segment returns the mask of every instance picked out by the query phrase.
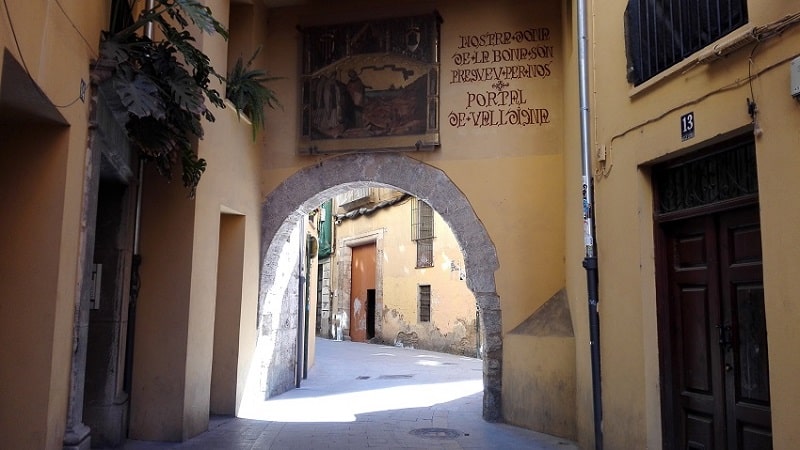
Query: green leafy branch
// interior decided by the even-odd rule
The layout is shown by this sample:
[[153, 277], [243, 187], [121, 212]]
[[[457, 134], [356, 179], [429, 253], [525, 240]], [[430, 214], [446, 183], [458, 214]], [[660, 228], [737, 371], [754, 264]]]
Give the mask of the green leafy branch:
[[[198, 183], [207, 163], [197, 155], [192, 138], [203, 139], [202, 118], [214, 122], [214, 114], [206, 107], [205, 100], [220, 108], [224, 108], [224, 102], [218, 91], [210, 87], [212, 77], [224, 82], [224, 78], [211, 66], [209, 58], [195, 46], [195, 39], [187, 29], [192, 23], [202, 32], [228, 37], [227, 31], [213, 16], [210, 9], [196, 0], [156, 0], [154, 8], [143, 12], [132, 24], [114, 33], [104, 33], [97, 69], [109, 71], [104, 81], [110, 81], [120, 101], [111, 103], [121, 109], [116, 112], [126, 118], [125, 125], [129, 140], [145, 160], [154, 162], [159, 172], [170, 179], [174, 170], [180, 165], [184, 185], [189, 189], [191, 198], [195, 195]], [[142, 35], [141, 31], [149, 22], [158, 27], [163, 39], [154, 40]]]
[[226, 95], [236, 109], [238, 115], [245, 114], [251, 121], [252, 125], [253, 139], [255, 140], [258, 131], [264, 128], [266, 107], [282, 107], [273, 90], [265, 86], [265, 83], [279, 79], [279, 77], [271, 77], [263, 70], [250, 68], [261, 49], [259, 46], [247, 63], [243, 63], [243, 58], [239, 56], [233, 68], [228, 75]]

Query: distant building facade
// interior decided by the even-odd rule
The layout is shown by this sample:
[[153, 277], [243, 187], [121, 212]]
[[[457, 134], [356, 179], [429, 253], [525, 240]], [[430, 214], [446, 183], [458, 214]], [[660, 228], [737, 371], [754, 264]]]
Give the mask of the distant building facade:
[[[341, 327], [348, 339], [439, 351], [472, 356], [477, 356], [479, 342], [476, 304], [474, 296], [466, 286], [461, 251], [451, 230], [438, 214], [424, 201], [404, 193], [384, 188], [368, 188], [348, 191], [335, 197], [332, 203], [335, 252], [331, 255], [331, 330]], [[322, 329], [321, 336], [336, 338], [335, 331]]]

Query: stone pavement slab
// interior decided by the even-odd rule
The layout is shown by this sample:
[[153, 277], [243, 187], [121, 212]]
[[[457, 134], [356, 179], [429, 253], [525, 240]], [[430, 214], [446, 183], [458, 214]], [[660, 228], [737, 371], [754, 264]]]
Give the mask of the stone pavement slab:
[[503, 449], [576, 450], [575, 442], [504, 424], [485, 422], [482, 418], [482, 361], [472, 358], [397, 347], [317, 339], [316, 362], [299, 388], [264, 401], [252, 395], [243, 401], [239, 418], [212, 416], [207, 432], [182, 443], [127, 441], [123, 448], [127, 450], [175, 449], [247, 449], [303, 450], [314, 449], [339, 450], [378, 449], [428, 450]]

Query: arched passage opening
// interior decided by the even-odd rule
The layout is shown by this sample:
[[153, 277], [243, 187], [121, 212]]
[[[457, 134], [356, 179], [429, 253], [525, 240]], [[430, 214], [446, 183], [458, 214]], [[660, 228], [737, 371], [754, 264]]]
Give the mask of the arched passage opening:
[[442, 170], [401, 154], [391, 153], [372, 154], [350, 154], [332, 157], [300, 170], [291, 176], [266, 197], [262, 210], [262, 247], [259, 304], [260, 340], [280, 331], [273, 326], [265, 326], [264, 316], [271, 305], [273, 310], [287, 307], [274, 302], [282, 302], [288, 285], [286, 271], [279, 264], [286, 245], [294, 245], [292, 236], [299, 222], [306, 214], [332, 196], [358, 186], [381, 186], [394, 188], [421, 198], [439, 213], [452, 230], [463, 252], [467, 286], [474, 293], [481, 315], [481, 333], [483, 341], [483, 416], [486, 421], [498, 421], [501, 416], [502, 341], [500, 300], [496, 290], [494, 272], [499, 267], [495, 247], [466, 197]]

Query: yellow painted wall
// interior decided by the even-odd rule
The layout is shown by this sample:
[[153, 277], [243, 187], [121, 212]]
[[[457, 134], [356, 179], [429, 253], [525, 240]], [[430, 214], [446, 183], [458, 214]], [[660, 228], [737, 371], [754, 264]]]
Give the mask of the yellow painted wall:
[[[0, 157], [5, 162], [2, 189], [7, 202], [17, 203], [18, 207], [7, 210], [16, 220], [3, 220], [5, 231], [12, 232], [0, 244], [11, 265], [0, 269], [4, 282], [9, 281], [9, 290], [0, 291], [2, 331], [0, 346], [4, 347], [1, 388], [3, 405], [0, 426], [5, 445], [17, 448], [60, 448], [64, 435], [73, 341], [73, 320], [81, 273], [82, 222], [81, 217], [86, 157], [88, 104], [77, 100], [81, 79], [88, 81], [90, 59], [96, 55], [96, 48], [86, 45], [84, 38], [96, 44], [108, 7], [99, 1], [95, 8], [86, 9], [76, 4], [59, 8], [54, 1], [39, 0], [31, 1], [8, 0], [0, 8], [0, 48], [28, 70], [32, 79], [15, 84], [0, 78], [0, 110], [6, 108], [8, 90], [27, 94], [36, 116], [62, 116], [62, 125], [33, 124], [37, 119], [19, 114], [3, 118], [0, 127]], [[37, 330], [37, 339], [30, 340], [31, 330]], [[35, 93], [38, 88], [43, 94], [42, 99]]]
[[[243, 264], [238, 317], [230, 318], [226, 327], [234, 327], [238, 341], [227, 340], [227, 351], [235, 353], [229, 360], [225, 382], [235, 393], [233, 400], [236, 407], [241, 403], [246, 375], [255, 346], [256, 332], [253, 319], [257, 310], [260, 228], [259, 151], [248, 122], [240, 119], [230, 105], [224, 110], [214, 110], [215, 123], [204, 123], [205, 137], [197, 143], [199, 156], [206, 159], [208, 164], [193, 201], [186, 198], [187, 192], [176, 181], [169, 185], [154, 177], [146, 179], [142, 230], [143, 280], [137, 328], [133, 400], [131, 414], [131, 436], [156, 440], [184, 440], [207, 429], [210, 400], [214, 335], [208, 331], [214, 328], [216, 304], [220, 214], [244, 216]], [[198, 37], [201, 48], [216, 66], [224, 68], [227, 61], [227, 43], [216, 35]], [[227, 0], [208, 3], [218, 20], [227, 23]]]
[[[576, 433], [583, 448], [591, 445], [592, 423], [584, 272], [579, 263], [583, 256], [577, 123], [575, 47], [572, 3], [444, 0], [412, 3], [352, 1], [266, 11], [262, 2], [253, 2], [252, 22], [234, 34], [247, 56], [263, 38], [266, 46], [257, 63], [284, 78], [273, 83], [285, 109], [269, 112], [268, 131], [253, 144], [249, 126], [231, 110], [220, 111], [197, 148], [210, 164], [195, 201], [188, 201], [179, 181], [168, 185], [152, 172], [146, 177], [142, 243], [143, 261], [130, 426], [133, 437], [182, 440], [206, 428], [214, 341], [207, 332], [215, 321], [220, 216], [233, 213], [244, 220], [242, 261], [241, 312], [228, 326], [239, 327], [236, 366], [226, 379], [237, 380], [235, 404], [241, 402], [244, 379], [255, 344], [261, 199], [293, 173], [326, 157], [297, 156], [299, 37], [295, 27], [437, 11], [442, 15], [441, 148], [413, 157], [442, 169], [465, 194], [496, 247], [500, 265], [495, 276], [507, 333], [566, 285], [575, 333]], [[663, 80], [633, 90], [626, 80], [623, 23], [624, 0], [611, 0], [591, 9], [592, 147], [607, 146], [608, 161], [597, 165], [596, 198], [601, 281], [600, 301], [605, 447], [610, 448], [658, 448], [661, 442], [659, 374], [656, 327], [651, 189], [645, 165], [751, 126], [745, 99], [756, 96], [762, 134], [756, 141], [758, 163], [774, 439], [775, 448], [791, 448], [800, 438], [795, 422], [800, 391], [795, 381], [800, 365], [795, 350], [800, 309], [793, 295], [798, 263], [800, 205], [795, 200], [800, 106], [788, 95], [789, 59], [797, 55], [800, 39], [798, 26], [759, 46], [749, 59], [751, 47], [709, 64], [684, 65]], [[0, 5], [0, 46], [30, 71], [30, 75], [52, 105], [38, 112], [58, 111], [69, 127], [0, 123], [0, 160], [5, 170], [0, 192], [7, 194], [11, 220], [3, 220], [2, 254], [16, 254], [15, 265], [0, 266], [0, 276], [11, 281], [0, 294], [0, 353], [3, 361], [19, 361], [0, 370], [0, 430], [8, 446], [58, 449], [63, 438], [68, 401], [74, 310], [79, 290], [88, 104], [76, 100], [81, 79], [89, 80], [89, 68], [108, 15], [108, 2], [81, 3], [46, 0], [9, 0]], [[468, 93], [493, 89], [486, 83], [450, 83], [460, 36], [528, 28], [549, 27], [555, 52], [551, 78], [513, 81], [531, 104], [548, 108], [552, 123], [533, 127], [453, 127], [447, 119], [449, 112], [466, 112]], [[529, 338], [516, 336], [505, 339], [503, 389], [506, 419], [521, 425], [530, 424], [514, 393], [529, 382], [531, 371], [570, 372], [560, 363], [538, 369]], [[763, 25], [797, 11], [791, 2], [774, 0], [765, 5], [749, 2], [750, 25]], [[678, 116], [690, 109], [700, 121], [694, 139], [680, 142]], [[202, 46], [221, 67], [231, 60], [224, 43], [203, 37]], [[209, 1], [218, 17], [227, 18], [227, 1]], [[40, 330], [36, 343], [26, 340], [30, 329]], [[13, 345], [25, 337], [27, 344], [21, 352]], [[752, 86], [745, 81], [749, 73], [756, 74]], [[10, 85], [0, 77], [0, 93]], [[24, 267], [35, 267], [35, 280]], [[37, 201], [23, 201], [22, 191]], [[16, 38], [5, 14], [11, 15]]]
[[[446, 22], [442, 29], [442, 148], [414, 156], [445, 171], [468, 198], [496, 246], [501, 263], [496, 279], [503, 308], [503, 330], [509, 330], [524, 320], [564, 284], [563, 253], [563, 215], [562, 128], [565, 120], [561, 94], [562, 59], [557, 56], [549, 63], [554, 75], [541, 79], [515, 81], [514, 88], [523, 90], [529, 106], [547, 108], [552, 122], [541, 126], [492, 128], [456, 127], [447, 124], [448, 112], [467, 112], [469, 93], [490, 91], [490, 83], [448, 83], [447, 75], [458, 68], [454, 58], [461, 36], [547, 26], [556, 55], [560, 54], [560, 6], [537, 1], [521, 5], [510, 0], [497, 3], [446, 1], [409, 5], [381, 2], [354, 2], [266, 12], [262, 2], [253, 2], [252, 22], [235, 34], [236, 46], [247, 47], [248, 36], [252, 36], [251, 52], [263, 38], [267, 47], [257, 61], [284, 79], [274, 83], [285, 110], [271, 112], [268, 132], [253, 145], [248, 125], [229, 110], [216, 112], [218, 122], [206, 125], [206, 138], [198, 143], [199, 154], [210, 163], [194, 201], [189, 201], [178, 180], [169, 184], [151, 171], [145, 178], [142, 223], [142, 288], [139, 299], [130, 426], [132, 438], [183, 440], [206, 428], [209, 405], [214, 339], [206, 332], [214, 324], [220, 217], [221, 213], [245, 216], [241, 319], [236, 374], [238, 403], [257, 334], [253, 326], [258, 286], [259, 204], [262, 197], [299, 168], [315, 163], [321, 158], [296, 156], [298, 25], [439, 11]], [[59, 147], [61, 160], [56, 168], [64, 178], [52, 191], [62, 193], [63, 213], [57, 218], [58, 246], [46, 263], [56, 268], [52, 297], [45, 300], [43, 313], [53, 321], [52, 341], [33, 351], [49, 365], [47, 406], [31, 408], [30, 424], [47, 423], [33, 436], [46, 447], [58, 446], [63, 436], [69, 386], [73, 314], [78, 292], [80, 234], [88, 106], [80, 101], [60, 109], [70, 127]], [[24, 59], [34, 79], [53, 103], [65, 105], [76, 98], [81, 77], [88, 81], [89, 62], [97, 55], [97, 41], [109, 15], [106, 1], [92, 6], [42, 0], [25, 2], [10, 0], [8, 4]], [[231, 60], [223, 42], [200, 36], [200, 44], [219, 68]], [[10, 27], [0, 27], [0, 44], [18, 57]], [[510, 364], [503, 382], [511, 390], [526, 374]], [[227, 19], [227, 1], [208, 1], [218, 18]], [[526, 350], [510, 343], [505, 350], [506, 359]]]
[[504, 345], [517, 349], [524, 348], [524, 353], [511, 358], [504, 358], [504, 369], [514, 373], [523, 373], [527, 375], [504, 389], [506, 396], [503, 400], [512, 399], [504, 407], [505, 418], [513, 425], [524, 426], [569, 439], [576, 439], [575, 412], [575, 339], [549, 336], [541, 337], [534, 337], [517, 334], [506, 334], [504, 338]]
[[232, 415], [236, 412], [237, 396], [239, 341], [242, 295], [242, 285], [245, 245], [244, 233], [247, 221], [245, 217], [237, 214], [225, 213], [220, 215], [220, 235], [214, 325], [214, 342], [211, 379], [210, 410], [212, 414]]
[[[594, 148], [605, 144], [609, 158], [605, 164], [594, 163], [600, 173], [596, 180], [597, 222], [601, 280], [600, 303], [605, 447], [610, 448], [653, 448], [661, 446], [661, 411], [656, 323], [653, 241], [652, 196], [648, 173], [641, 166], [662, 157], [702, 147], [722, 136], [753, 130], [747, 110], [747, 98], [756, 98], [762, 135], [756, 139], [761, 214], [765, 300], [769, 349], [774, 448], [793, 448], [800, 439], [796, 423], [800, 390], [795, 381], [800, 362], [796, 354], [798, 309], [793, 280], [800, 269], [797, 257], [800, 234], [796, 224], [800, 216], [800, 204], [795, 200], [796, 171], [800, 164], [797, 129], [800, 124], [800, 107], [789, 95], [789, 59], [797, 56], [800, 28], [792, 28], [779, 37], [744, 49], [713, 62], [695, 65], [693, 56], [661, 78], [632, 89], [625, 79], [625, 45], [623, 31], [623, 12], [627, 2], [620, 0], [598, 4], [592, 9], [592, 118]], [[750, 22], [745, 28], [764, 25], [796, 12], [798, 5], [780, 1], [750, 2], [748, 6]], [[697, 126], [695, 137], [682, 143], [679, 125], [680, 115], [694, 111]], [[579, 396], [579, 409], [586, 410], [586, 394]], [[580, 226], [568, 216], [570, 229]], [[750, 74], [755, 76], [751, 84], [746, 81]]]
[[[412, 154], [416, 158], [442, 169], [465, 194], [496, 247], [500, 265], [496, 278], [502, 309], [503, 331], [511, 330], [564, 286], [564, 210], [563, 127], [568, 119], [563, 104], [564, 77], [561, 4], [542, 1], [524, 2], [439, 1], [422, 4], [405, 5], [394, 2], [338, 2], [334, 4], [316, 4], [311, 7], [281, 8], [270, 11], [270, 28], [265, 50], [269, 56], [269, 71], [285, 78], [274, 83], [285, 110], [268, 114], [262, 184], [264, 192], [269, 192], [297, 170], [321, 160], [325, 156], [309, 157], [297, 155], [299, 53], [300, 37], [295, 27], [415, 14], [437, 10], [444, 20], [441, 30], [441, 147], [433, 152]], [[452, 83], [452, 71], [458, 69], [454, 57], [459, 50], [460, 36], [497, 32], [525, 30], [532, 27], [548, 27], [552, 38], [546, 43], [554, 47], [555, 56], [550, 64], [552, 77], [512, 81], [512, 88], [523, 89], [529, 106], [548, 108], [551, 122], [541, 126], [515, 127], [454, 127], [448, 121], [449, 112], [468, 112], [468, 93], [490, 91], [492, 83]], [[525, 379], [527, 373], [512, 368], [503, 373], [504, 394]], [[508, 359], [527, 351], [524, 346], [511, 343], [504, 348], [504, 358]], [[473, 64], [470, 68], [486, 67], [492, 64]], [[515, 402], [511, 396], [505, 395], [504, 402]]]

